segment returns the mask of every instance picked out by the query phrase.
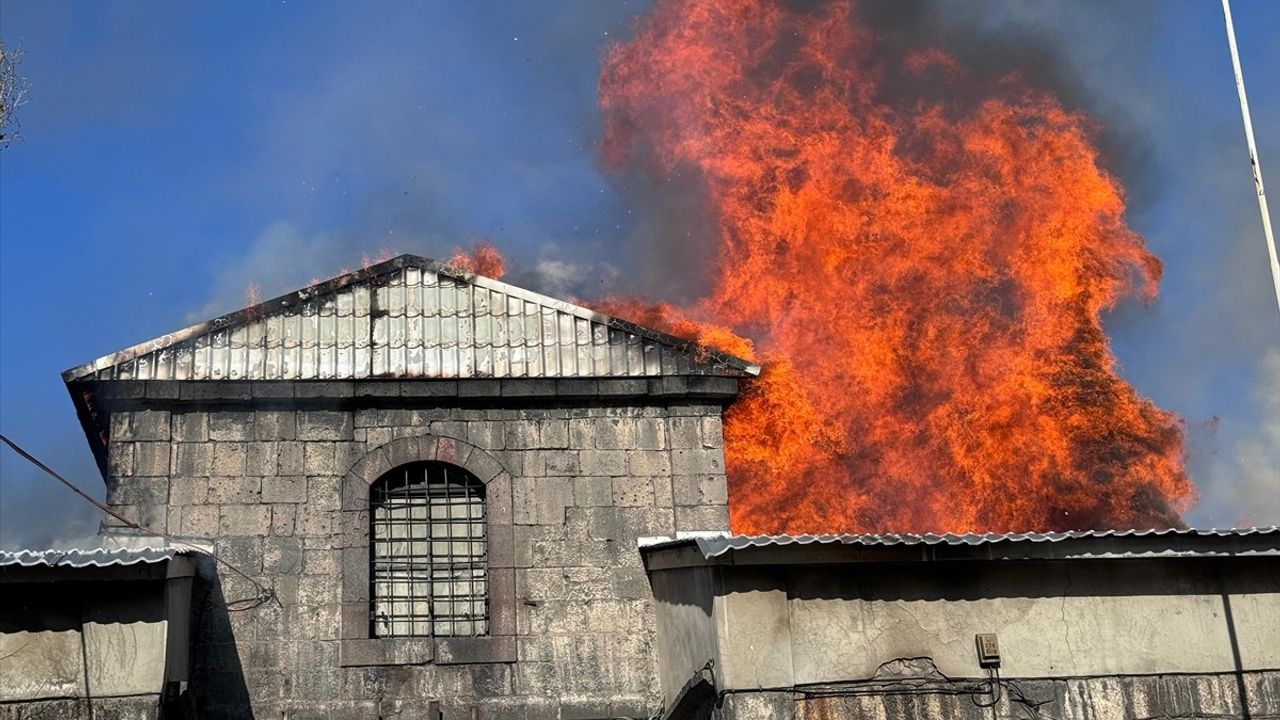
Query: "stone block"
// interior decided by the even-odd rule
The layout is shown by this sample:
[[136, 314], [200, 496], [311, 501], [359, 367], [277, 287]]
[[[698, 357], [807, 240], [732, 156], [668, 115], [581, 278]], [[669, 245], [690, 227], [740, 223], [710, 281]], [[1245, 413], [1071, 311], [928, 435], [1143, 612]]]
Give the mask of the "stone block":
[[296, 414], [293, 410], [277, 411], [265, 411], [258, 411], [254, 419], [253, 428], [253, 439], [263, 441], [295, 440], [297, 431]]
[[673, 494], [673, 479], [669, 476], [664, 475], [652, 478], [654, 490], [654, 504], [659, 507], [672, 507], [674, 503]]
[[628, 453], [624, 450], [601, 450], [597, 451], [580, 453], [580, 470], [582, 474], [590, 476], [623, 476], [628, 474]]
[[671, 462], [670, 455], [667, 451], [647, 450], [635, 450], [627, 453], [628, 475], [642, 477], [668, 476], [671, 472]]
[[537, 478], [535, 482], [535, 520], [537, 524], [558, 526], [565, 524], [565, 509], [573, 504], [573, 484], [571, 478]]
[[294, 397], [308, 399], [333, 399], [354, 397], [355, 391], [355, 384], [347, 381], [303, 381], [295, 384]]
[[536, 480], [532, 478], [518, 477], [513, 479], [513, 522], [518, 525], [531, 525], [537, 523], [537, 495]]
[[671, 451], [672, 465], [672, 471], [678, 475], [700, 475], [723, 474], [723, 453], [702, 449], [675, 449]]
[[339, 570], [340, 551], [325, 549], [303, 550], [303, 573], [310, 575], [324, 575], [336, 578]]
[[655, 505], [655, 500], [652, 480], [647, 478], [633, 477], [621, 477], [612, 479], [612, 489], [613, 505], [620, 507], [647, 507]]
[[336, 477], [312, 477], [307, 480], [305, 501], [310, 508], [320, 510], [340, 510], [340, 479]]
[[277, 504], [271, 506], [271, 535], [281, 537], [290, 537], [294, 535], [297, 510], [297, 506], [290, 504]]
[[209, 415], [205, 412], [194, 411], [190, 412], [173, 413], [171, 417], [171, 428], [172, 440], [176, 442], [205, 442], [209, 440]]
[[171, 505], [179, 506], [190, 505], [200, 505], [207, 502], [209, 485], [208, 478], [192, 478], [176, 477], [169, 480], [169, 501]]
[[263, 399], [292, 399], [294, 395], [294, 389], [299, 383], [295, 381], [256, 381], [251, 384], [251, 397]]
[[181, 508], [181, 517], [177, 532], [185, 536], [193, 536], [211, 538], [219, 534], [219, 508], [214, 506], [191, 505]]
[[551, 397], [555, 395], [555, 379], [549, 379], [517, 378], [519, 379], [507, 379], [501, 381], [501, 394], [505, 397]]
[[574, 487], [574, 503], [580, 507], [601, 507], [611, 505], [613, 496], [612, 483], [612, 478], [606, 477], [575, 477], [573, 481]]
[[297, 426], [297, 436], [300, 440], [309, 441], [349, 441], [353, 439], [353, 419], [351, 413], [330, 411], [300, 411], [298, 415]]
[[667, 449], [666, 428], [666, 420], [661, 418], [650, 418], [646, 417], [633, 420], [634, 425], [631, 433], [634, 438], [634, 443], [629, 448], [640, 450], [663, 450]]
[[500, 462], [489, 453], [473, 453], [466, 460], [466, 467], [481, 482], [487, 483], [506, 470]]
[[514, 689], [513, 673], [509, 664], [503, 664], [485, 663], [472, 666], [469, 670], [471, 674], [473, 691], [477, 698], [505, 697], [511, 695]]
[[134, 469], [134, 443], [128, 442], [117, 442], [113, 441], [110, 445], [108, 468], [108, 474], [114, 478], [127, 477], [133, 475]]
[[669, 447], [673, 449], [689, 449], [702, 447], [702, 431], [701, 418], [684, 416], [677, 416], [667, 419], [667, 434]]
[[615, 568], [610, 571], [612, 575], [612, 588], [613, 596], [622, 599], [649, 599], [651, 595], [651, 590], [646, 572], [638, 568]]
[[[243, 536], [239, 537], [219, 537], [215, 544], [215, 549], [221, 559], [250, 575], [259, 574], [262, 560], [262, 539], [256, 536]], [[248, 596], [256, 592], [246, 580], [221, 568], [220, 573], [225, 596], [231, 598]], [[252, 617], [245, 617], [246, 624], [256, 622]]]
[[134, 475], [150, 477], [167, 477], [170, 473], [170, 442], [139, 442], [134, 444], [134, 464], [133, 471]]
[[698, 475], [696, 476], [676, 476], [672, 478], [674, 504], [678, 506], [717, 505], [727, 505], [727, 482], [724, 475]]
[[115, 484], [111, 499], [113, 503], [136, 505], [143, 507], [165, 507], [168, 503], [168, 490], [169, 480], [164, 477], [134, 477], [121, 480]]
[[224, 410], [209, 413], [209, 439], [216, 441], [223, 441], [240, 442], [252, 439], [254, 435], [254, 413], [246, 411], [235, 411]]
[[219, 442], [213, 444], [213, 457], [211, 474], [223, 476], [242, 476], [246, 473], [247, 453], [247, 444], [240, 442]]
[[304, 447], [303, 475], [321, 475], [332, 476], [340, 473], [336, 461], [336, 444], [327, 442], [307, 442]]
[[500, 395], [501, 389], [500, 381], [495, 379], [480, 379], [470, 379], [459, 382], [457, 386], [457, 395], [460, 397], [496, 397]]
[[257, 476], [268, 476], [277, 474], [278, 460], [278, 454], [277, 443], [268, 441], [258, 441], [247, 443], [246, 474]]
[[299, 475], [304, 474], [305, 444], [301, 442], [280, 442], [275, 444], [277, 459], [276, 473], [283, 475]]
[[[392, 469], [406, 464], [422, 460], [420, 453], [420, 443], [417, 438], [404, 438], [391, 442], [381, 449]], [[469, 451], [469, 447], [462, 445], [464, 452]], [[439, 443], [435, 443], [438, 450]], [[449, 442], [457, 442], [450, 439]]]
[[602, 379], [598, 381], [598, 391], [601, 396], [626, 397], [641, 396], [647, 394], [648, 390], [647, 380], [643, 378], [618, 378], [616, 379]]
[[352, 547], [341, 550], [341, 573], [343, 578], [341, 600], [345, 603], [363, 603], [369, 601], [369, 567], [369, 552], [367, 547]]
[[358, 381], [354, 383], [354, 396], [359, 397], [397, 397], [401, 394], [399, 382], [394, 380], [370, 380], [368, 381]]
[[559, 568], [531, 568], [527, 569], [518, 569], [515, 574], [517, 598], [522, 601], [530, 600], [535, 601], [543, 601], [561, 599], [566, 598], [566, 570]]
[[155, 410], [139, 410], [131, 413], [128, 435], [127, 439], [139, 441], [169, 441], [171, 437], [171, 417], [169, 411]]
[[[481, 453], [475, 453], [471, 445], [450, 435], [442, 435], [434, 438], [434, 443], [429, 439], [424, 439], [418, 442], [419, 452], [428, 452], [434, 445], [434, 459], [446, 463], [471, 468], [474, 459], [477, 464], [479, 471], [474, 473], [481, 482], [486, 482], [497, 473], [491, 470], [496, 467], [496, 463], [484, 463], [487, 456]], [[412, 462], [419, 459], [424, 459], [423, 455], [415, 458], [405, 453], [403, 462]], [[462, 434], [464, 430], [458, 429], [457, 434]], [[407, 453], [412, 448], [405, 448]], [[424, 456], [428, 459], [432, 456]]]
[[303, 553], [300, 542], [295, 538], [285, 537], [267, 537], [263, 543], [263, 571], [268, 574], [277, 575], [296, 574], [302, 571], [302, 565]]
[[538, 449], [541, 443], [537, 421], [519, 421], [505, 424], [505, 445], [506, 449], [521, 450]]
[[518, 658], [519, 662], [538, 661], [553, 661], [553, 653], [552, 638], [544, 636], [526, 635], [518, 636]]
[[540, 448], [549, 450], [558, 449], [565, 449], [570, 447], [568, 420], [559, 418], [549, 418], [537, 422], [539, 441]]
[[490, 523], [511, 525], [514, 521], [514, 513], [512, 491], [512, 480], [509, 475], [502, 473], [491, 481], [486, 487], [486, 510]]
[[300, 476], [283, 477], [279, 476], [264, 477], [261, 482], [261, 498], [263, 502], [274, 503], [305, 503], [308, 497], [307, 479]]
[[261, 478], [237, 476], [238, 477], [216, 477], [208, 479], [208, 501], [215, 504], [257, 504], [261, 499]]
[[178, 383], [171, 381], [155, 380], [145, 381], [145, 396], [150, 400], [175, 400], [179, 398], [179, 387]]
[[220, 509], [220, 526], [222, 534], [226, 536], [262, 536], [269, 534], [271, 523], [271, 507], [263, 505], [222, 505]]
[[553, 663], [530, 662], [517, 664], [515, 683], [517, 691], [522, 695], [528, 695], [538, 697], [557, 697], [561, 690], [560, 679], [557, 666]]
[[206, 443], [180, 443], [173, 446], [173, 455], [172, 470], [176, 475], [188, 477], [210, 476], [212, 470], [213, 452], [213, 445]]
[[712, 449], [723, 449], [724, 445], [723, 432], [723, 420], [718, 412], [709, 416], [701, 418], [701, 439], [703, 448]]
[[723, 531], [729, 529], [728, 507], [724, 506], [703, 505], [695, 507], [675, 507], [675, 530], [680, 531]]
[[577, 451], [556, 450], [542, 452], [546, 475], [557, 475], [572, 476], [580, 473], [580, 457]]
[[440, 665], [512, 662], [517, 657], [516, 640], [514, 636], [504, 636], [439, 638], [435, 641], [436, 649], [435, 662]]
[[334, 511], [317, 511], [303, 506], [297, 521], [296, 534], [305, 537], [330, 536], [334, 529]]
[[400, 383], [400, 390], [402, 397], [450, 397], [457, 396], [459, 391], [459, 382], [452, 380], [421, 380], [417, 381], [409, 381]]

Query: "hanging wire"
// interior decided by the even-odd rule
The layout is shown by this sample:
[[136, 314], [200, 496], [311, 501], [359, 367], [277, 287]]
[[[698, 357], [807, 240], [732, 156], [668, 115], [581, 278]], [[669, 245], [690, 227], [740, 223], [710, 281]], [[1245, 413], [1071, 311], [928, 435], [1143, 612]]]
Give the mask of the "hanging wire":
[[242, 611], [256, 608], [268, 602], [277, 601], [274, 590], [265, 586], [237, 567], [214, 553], [209, 553], [199, 546], [179, 539], [167, 533], [146, 527], [127, 518], [89, 495], [6, 436], [0, 432], [0, 439], [21, 457], [71, 490], [82, 499], [125, 525], [140, 531], [167, 540], [171, 545], [185, 547], [206, 555], [252, 584], [259, 591], [257, 596], [226, 603], [224, 607], [229, 611]]

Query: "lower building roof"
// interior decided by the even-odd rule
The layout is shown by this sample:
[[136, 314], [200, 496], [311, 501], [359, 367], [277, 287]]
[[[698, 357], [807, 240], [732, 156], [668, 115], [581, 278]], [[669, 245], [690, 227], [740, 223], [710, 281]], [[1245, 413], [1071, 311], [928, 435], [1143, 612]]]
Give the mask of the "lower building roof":
[[1037, 533], [777, 535], [750, 536], [706, 533], [674, 538], [643, 538], [640, 551], [651, 569], [692, 565], [869, 562], [915, 562], [971, 560], [1061, 560], [1174, 557], [1280, 556], [1280, 526], [1253, 528], [1076, 531]]

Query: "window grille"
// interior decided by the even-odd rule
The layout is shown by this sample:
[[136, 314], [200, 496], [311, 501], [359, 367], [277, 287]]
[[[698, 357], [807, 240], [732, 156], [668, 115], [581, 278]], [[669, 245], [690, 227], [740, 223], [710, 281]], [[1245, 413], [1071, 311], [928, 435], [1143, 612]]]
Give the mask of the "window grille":
[[389, 472], [371, 486], [370, 504], [371, 602], [371, 632], [373, 637], [446, 637], [486, 635], [488, 631], [488, 595], [487, 546], [483, 484], [463, 469], [441, 463], [423, 463], [406, 465]]

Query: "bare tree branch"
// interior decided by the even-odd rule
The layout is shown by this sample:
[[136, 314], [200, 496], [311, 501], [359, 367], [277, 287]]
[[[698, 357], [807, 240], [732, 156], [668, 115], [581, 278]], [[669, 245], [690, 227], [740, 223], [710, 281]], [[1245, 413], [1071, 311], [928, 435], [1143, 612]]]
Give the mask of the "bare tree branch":
[[0, 148], [7, 147], [11, 141], [20, 137], [20, 127], [15, 111], [25, 104], [29, 83], [18, 71], [18, 66], [23, 54], [21, 48], [6, 48], [0, 39]]

